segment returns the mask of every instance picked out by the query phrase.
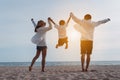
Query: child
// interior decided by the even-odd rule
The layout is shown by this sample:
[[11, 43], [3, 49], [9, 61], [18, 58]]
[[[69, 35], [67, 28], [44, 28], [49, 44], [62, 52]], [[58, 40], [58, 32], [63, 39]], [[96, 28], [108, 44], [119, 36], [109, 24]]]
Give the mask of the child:
[[[95, 27], [100, 26], [98, 25], [103, 24], [111, 20], [109, 18], [95, 22], [91, 21], [92, 17], [90, 14], [87, 14], [85, 15], [83, 20], [82, 20], [78, 18], [72, 13], [70, 13], [70, 15], [72, 18], [72, 19], [78, 24], [74, 26], [77, 31], [81, 33], [81, 57], [82, 71], [87, 71], [89, 66], [90, 60], [90, 55], [92, 54], [93, 42], [94, 33]], [[86, 61], [86, 66], [84, 69], [85, 58], [85, 54], [87, 56]]]
[[44, 72], [45, 64], [45, 60], [47, 52], [47, 47], [45, 38], [46, 34], [46, 32], [52, 29], [50, 21], [50, 18], [48, 18], [49, 27], [45, 27], [46, 25], [46, 23], [42, 20], [38, 21], [37, 26], [35, 23], [33, 19], [31, 19], [32, 22], [35, 28], [35, 30], [33, 30], [37, 33], [32, 37], [32, 41], [35, 45], [36, 43], [36, 50], [37, 48], [36, 54], [32, 61], [30, 66], [29, 67], [29, 71], [33, 70], [32, 69], [32, 67], [35, 62], [38, 58], [41, 52], [42, 52], [42, 65], [41, 63], [42, 67], [42, 70], [40, 71]]
[[69, 17], [66, 23], [64, 20], [61, 20], [60, 19], [59, 24], [58, 26], [50, 17], [50, 21], [54, 24], [56, 29], [58, 30], [58, 34], [59, 38], [57, 45], [56, 43], [56, 48], [60, 47], [58, 46], [63, 46], [63, 44], [66, 44], [65, 49], [69, 48], [68, 47], [68, 38], [66, 34], [66, 29], [70, 20], [71, 17]]

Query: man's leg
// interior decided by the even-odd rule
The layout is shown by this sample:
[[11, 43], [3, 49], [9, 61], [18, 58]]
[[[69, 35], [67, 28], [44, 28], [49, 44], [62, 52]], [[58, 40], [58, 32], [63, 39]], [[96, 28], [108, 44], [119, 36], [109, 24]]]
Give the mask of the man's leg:
[[85, 54], [82, 54], [81, 52], [81, 59], [82, 71], [84, 71], [84, 66], [85, 58]]
[[84, 70], [85, 57], [86, 52], [85, 41], [81, 41], [81, 62], [82, 70], [84, 73], [85, 68]]
[[87, 54], [86, 64], [86, 68], [85, 71], [87, 71], [89, 66], [90, 60], [90, 54]]
[[85, 71], [87, 71], [90, 63], [90, 57], [92, 53], [93, 43], [93, 41], [88, 41], [87, 44], [88, 42], [87, 49], [87, 56], [86, 63], [86, 67]]

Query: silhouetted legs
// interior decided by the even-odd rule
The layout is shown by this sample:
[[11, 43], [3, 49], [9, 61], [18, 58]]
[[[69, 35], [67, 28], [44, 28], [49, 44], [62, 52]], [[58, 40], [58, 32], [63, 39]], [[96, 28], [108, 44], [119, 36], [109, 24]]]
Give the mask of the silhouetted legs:
[[42, 51], [38, 50], [37, 50], [36, 54], [32, 61], [30, 66], [29, 67], [29, 71], [33, 70], [32, 69], [32, 67], [33, 65], [40, 55], [40, 52]]
[[85, 54], [83, 54], [81, 56], [81, 60], [82, 70], [84, 73], [84, 66], [85, 58]]
[[46, 58], [46, 54], [47, 50], [45, 47], [44, 49], [38, 50], [37, 51], [35, 56], [32, 61], [30, 66], [29, 67], [29, 71], [31, 71], [33, 66], [33, 65], [40, 55], [41, 50], [42, 52], [42, 60], [41, 64], [42, 66], [42, 70], [40, 71], [44, 72], [45, 64], [46, 60], [45, 62]]
[[85, 71], [87, 71], [89, 66], [90, 60], [90, 54], [87, 54], [86, 64], [86, 68]]
[[[68, 47], [68, 42], [66, 42], [65, 45], [65, 49], [69, 48]], [[60, 47], [58, 46], [63, 46], [64, 42], [62, 45], [56, 44], [56, 48]]]
[[56, 48], [60, 47], [58, 46], [63, 46], [65, 43], [65, 49], [69, 48], [68, 47], [68, 37], [64, 37], [66, 38], [59, 38], [58, 43], [57, 45], [56, 43]]
[[[88, 70], [89, 65], [90, 61], [90, 54], [82, 54], [81, 57], [81, 62], [82, 70], [83, 72]], [[86, 61], [86, 65], [84, 69], [85, 59], [85, 55], [87, 55]]]
[[[81, 41], [81, 61], [82, 71], [87, 71], [90, 63], [90, 56], [92, 53], [93, 41], [88, 40], [85, 40]], [[86, 66], [84, 66], [85, 64], [86, 61]]]
[[42, 52], [42, 64], [41, 62], [42, 66], [42, 72], [44, 72], [45, 65], [46, 59], [46, 54], [47, 50], [45, 49], [43, 49]]

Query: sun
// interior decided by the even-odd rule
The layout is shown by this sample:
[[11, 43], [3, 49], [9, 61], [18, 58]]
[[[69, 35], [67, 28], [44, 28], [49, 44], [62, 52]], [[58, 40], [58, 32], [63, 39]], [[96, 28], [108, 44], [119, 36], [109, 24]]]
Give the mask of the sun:
[[70, 31], [69, 29], [68, 36], [70, 41], [74, 41], [79, 39], [80, 37], [80, 33], [73, 29], [71, 29]]

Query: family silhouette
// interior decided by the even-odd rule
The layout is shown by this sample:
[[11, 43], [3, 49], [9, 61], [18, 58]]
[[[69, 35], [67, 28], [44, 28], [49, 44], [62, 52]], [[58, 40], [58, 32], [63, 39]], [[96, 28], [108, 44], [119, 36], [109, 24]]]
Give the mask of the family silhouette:
[[[44, 20], [39, 20], [36, 25], [35, 21], [34, 23], [33, 17], [31, 20], [35, 28], [34, 32], [37, 33], [32, 37], [31, 41], [35, 44], [36, 44], [36, 54], [34, 58], [33, 58], [30, 66], [29, 67], [29, 71], [31, 71], [33, 66], [33, 65], [38, 58], [39, 58], [41, 52], [42, 54], [42, 60], [41, 64], [42, 66], [42, 70], [40, 71], [44, 72], [45, 70], [46, 57], [47, 51], [46, 39], [45, 35], [46, 37], [46, 32], [47, 32], [52, 29], [52, 24], [54, 24], [54, 26], [58, 31], [58, 43], [56, 44], [56, 48], [57, 48], [64, 45], [64, 44], [66, 45], [65, 48], [66, 50], [68, 47], [68, 36], [65, 34], [67, 33], [66, 29], [68, 26], [68, 24], [70, 21], [71, 18], [76, 24], [72, 27], [74, 27], [76, 31], [80, 32], [81, 36], [80, 43], [81, 61], [82, 71], [87, 73], [90, 62], [90, 57], [92, 53], [93, 46], [93, 42], [94, 32], [95, 28], [101, 24], [103, 24], [111, 20], [108, 18], [103, 20], [97, 21], [92, 21], [92, 16], [90, 14], [86, 14], [83, 19], [78, 18], [71, 12], [69, 16], [69, 17], [65, 23], [65, 20], [61, 20], [60, 19], [59, 24], [56, 24], [53, 20], [53, 19], [49, 17], [48, 20], [49, 27], [48, 25], [48, 27], [44, 27], [46, 26], [46, 22], [42, 21]], [[86, 65], [85, 67], [85, 63], [86, 61]]]

